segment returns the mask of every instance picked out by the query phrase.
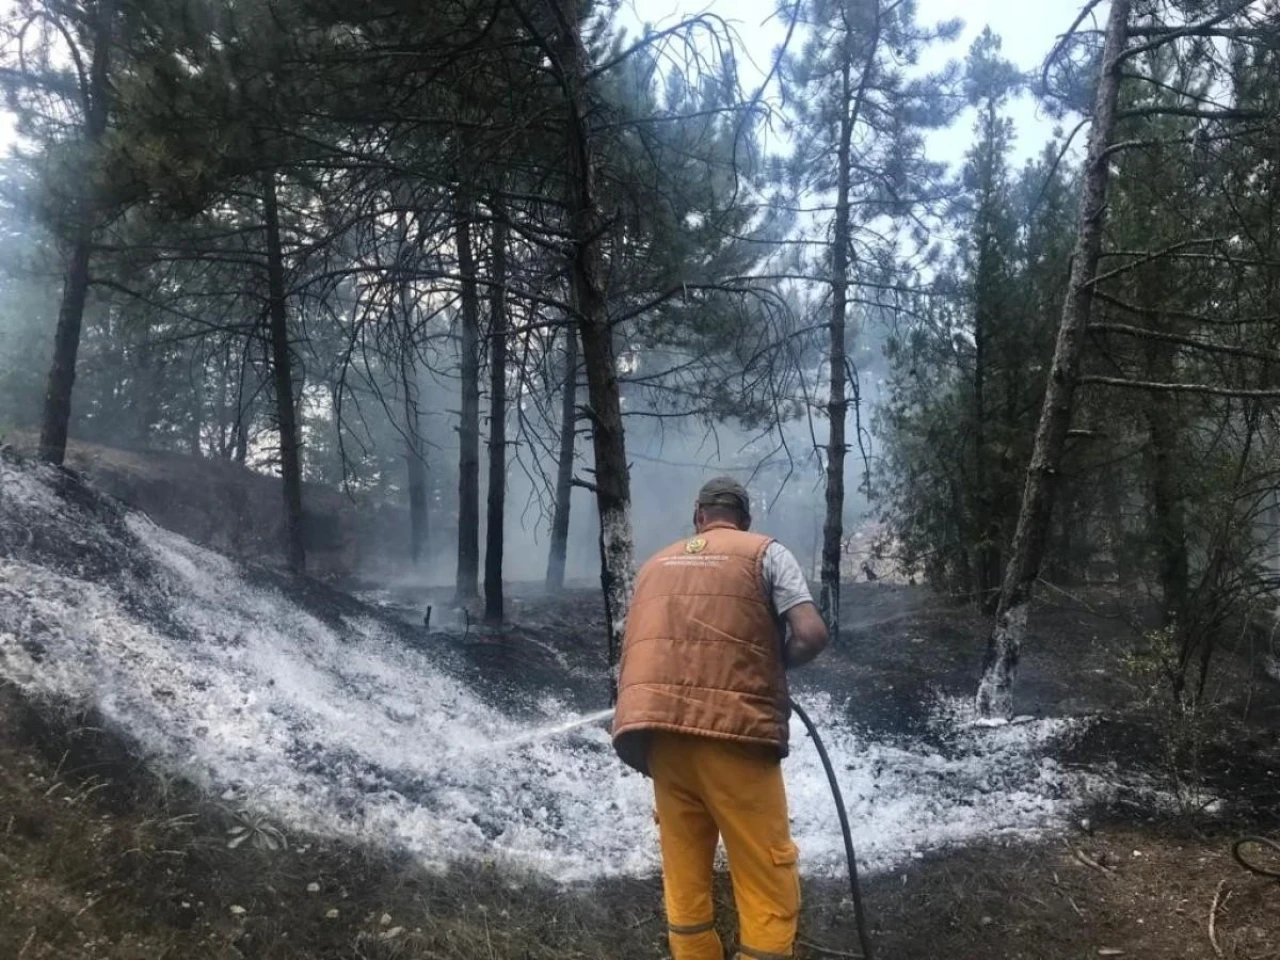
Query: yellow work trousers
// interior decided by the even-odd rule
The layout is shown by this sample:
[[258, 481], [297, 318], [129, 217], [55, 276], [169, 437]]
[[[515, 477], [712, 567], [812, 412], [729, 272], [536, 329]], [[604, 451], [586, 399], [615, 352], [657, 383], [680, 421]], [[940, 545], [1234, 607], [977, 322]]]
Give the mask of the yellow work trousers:
[[796, 845], [791, 841], [784, 784], [777, 753], [769, 748], [701, 737], [659, 732], [652, 735], [648, 760], [654, 787], [663, 862], [665, 901], [673, 960], [723, 960], [723, 947], [715, 930], [712, 885], [714, 858], [719, 837], [724, 840], [740, 925], [739, 957], [749, 960], [774, 960], [791, 956], [800, 903]]

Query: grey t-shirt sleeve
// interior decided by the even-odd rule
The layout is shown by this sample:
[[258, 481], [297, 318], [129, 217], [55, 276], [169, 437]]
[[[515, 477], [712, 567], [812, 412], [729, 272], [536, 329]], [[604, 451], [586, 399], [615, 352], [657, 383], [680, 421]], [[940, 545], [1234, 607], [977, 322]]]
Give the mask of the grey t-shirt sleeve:
[[803, 571], [798, 561], [790, 550], [777, 541], [772, 541], [766, 549], [762, 563], [762, 571], [765, 589], [771, 598], [777, 616], [781, 617], [795, 606], [805, 602], [812, 602], [812, 597]]

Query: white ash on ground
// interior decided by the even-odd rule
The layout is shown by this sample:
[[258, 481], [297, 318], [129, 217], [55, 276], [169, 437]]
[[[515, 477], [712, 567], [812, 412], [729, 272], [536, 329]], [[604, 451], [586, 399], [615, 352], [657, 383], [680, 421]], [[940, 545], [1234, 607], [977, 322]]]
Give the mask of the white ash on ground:
[[[286, 596], [261, 572], [232, 562], [128, 512], [59, 471], [0, 455], [0, 676], [49, 705], [85, 705], [138, 744], [153, 764], [229, 795], [283, 829], [324, 833], [408, 849], [429, 865], [470, 858], [499, 861], [568, 881], [655, 871], [658, 857], [649, 786], [614, 759], [603, 722], [531, 738], [529, 721], [484, 698], [441, 669], [431, 648], [406, 644], [402, 625], [370, 606], [336, 617]], [[870, 736], [849, 725], [838, 700], [819, 695], [810, 704], [842, 779], [859, 854], [873, 871], [943, 847], [994, 838], [1026, 838], [1065, 828], [1077, 809], [1100, 798], [1108, 789], [1099, 777], [1058, 764], [1052, 751], [1086, 721], [1050, 717], [984, 730], [942, 711], [929, 738]], [[797, 721], [787, 771], [796, 837], [809, 873], [839, 873], [843, 853], [826, 778]], [[538, 698], [539, 725], [562, 728], [571, 718], [557, 702]]]

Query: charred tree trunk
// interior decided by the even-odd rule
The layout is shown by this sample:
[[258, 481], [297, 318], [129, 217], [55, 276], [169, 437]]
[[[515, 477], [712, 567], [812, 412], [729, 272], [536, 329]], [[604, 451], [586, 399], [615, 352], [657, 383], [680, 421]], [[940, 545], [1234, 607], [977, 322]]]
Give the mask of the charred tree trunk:
[[191, 454], [196, 457], [203, 457], [204, 409], [204, 383], [200, 382], [199, 391], [193, 399], [193, 405], [188, 426], [188, 446]]
[[1050, 373], [1025, 484], [1018, 521], [977, 694], [977, 706], [982, 716], [1011, 715], [1013, 706], [1012, 692], [1022, 643], [1025, 638], [1034, 585], [1040, 569], [1051, 519], [1059, 469], [1072, 414], [1073, 400], [1085, 329], [1092, 304], [1092, 282], [1097, 270], [1106, 215], [1109, 163], [1107, 149], [1115, 128], [1121, 59], [1126, 40], [1130, 0], [1112, 0], [1106, 31], [1091, 131], [1083, 173], [1083, 190], [1079, 209], [1077, 240]]
[[83, 316], [89, 282], [91, 227], [77, 227], [65, 279], [56, 332], [53, 359], [47, 383], [40, 441], [40, 457], [48, 462], [60, 465], [64, 460], [71, 413], [71, 402]]
[[[82, 195], [76, 206], [50, 370], [47, 381], [41, 425], [39, 452], [41, 459], [59, 465], [64, 461], [71, 414], [71, 405], [84, 312], [91, 276], [90, 272], [94, 230], [98, 214], [98, 198], [93, 195], [94, 177], [86, 171]], [[99, 0], [93, 29], [94, 45], [88, 88], [85, 92], [85, 138], [94, 163], [108, 123], [110, 89], [108, 80], [115, 0]]]
[[974, 478], [976, 495], [974, 499], [975, 510], [972, 528], [978, 538], [974, 551], [974, 595], [978, 608], [989, 614], [994, 612], [999, 596], [1000, 552], [997, 537], [994, 505], [992, 501], [991, 478], [985, 419], [987, 407], [986, 398], [986, 373], [989, 327], [986, 307], [980, 304], [975, 314], [974, 340], [975, 344], [974, 395]]
[[588, 122], [589, 60], [580, 33], [578, 0], [545, 0], [555, 24], [555, 38], [547, 48], [556, 65], [565, 98], [567, 114], [566, 143], [566, 205], [572, 238], [571, 281], [578, 311], [582, 351], [587, 380], [595, 466], [595, 490], [600, 524], [601, 574], [611, 659], [615, 663], [634, 584], [634, 557], [629, 480], [616, 357], [603, 286], [601, 242], [603, 222], [595, 194], [594, 156]]
[[493, 215], [490, 290], [490, 394], [489, 464], [485, 567], [485, 621], [492, 625], [502, 624], [504, 615], [503, 566], [506, 471], [506, 379], [507, 357], [506, 278], [506, 228], [502, 220], [504, 214], [501, 208], [494, 206]]
[[421, 433], [420, 414], [417, 398], [416, 371], [412, 362], [412, 345], [406, 345], [401, 367], [402, 388], [404, 394], [405, 444], [410, 522], [410, 554], [412, 563], [417, 567], [424, 559], [429, 530], [428, 526], [429, 520], [427, 496], [427, 474]]
[[[974, 551], [975, 597], [979, 608], [992, 613], [998, 600], [1000, 562], [994, 520], [986, 427], [986, 378], [991, 330], [991, 299], [995, 256], [991, 248], [993, 227], [990, 217], [995, 192], [993, 155], [983, 159], [981, 191], [976, 228], [978, 246], [974, 311], [974, 366], [973, 385], [975, 514], [972, 528], [979, 536]], [[997, 120], [994, 106], [989, 100], [984, 116], [987, 143], [994, 143]]]
[[228, 396], [231, 384], [231, 348], [229, 342], [221, 352], [218, 376], [216, 409], [217, 457], [224, 460], [230, 458], [232, 421]]
[[[1189, 567], [1185, 523], [1178, 483], [1178, 443], [1176, 418], [1172, 408], [1178, 399], [1172, 393], [1152, 392], [1144, 397], [1149, 444], [1144, 452], [1151, 500], [1151, 529], [1157, 549], [1159, 581], [1162, 605], [1162, 626], [1186, 629], [1185, 607], [1189, 592]], [[1145, 342], [1148, 379], [1154, 382], [1170, 382], [1173, 378], [1173, 344], [1153, 339]]]
[[471, 231], [472, 205], [465, 201], [458, 204], [455, 240], [461, 280], [461, 403], [459, 467], [456, 600], [464, 602], [478, 597], [479, 558], [479, 340], [479, 306]]
[[[150, 336], [144, 333], [134, 343], [133, 360], [135, 365], [134, 384], [129, 392], [127, 440], [137, 449], [150, 449], [152, 441], [152, 433], [159, 416], [159, 404], [163, 391], [163, 371], [158, 369]], [[124, 363], [124, 354], [122, 350], [117, 356], [118, 362]]]
[[[398, 328], [399, 373], [404, 423], [403, 435], [409, 515], [409, 553], [411, 562], [416, 569], [423, 562], [427, 549], [429, 522], [425, 444], [421, 432], [417, 362], [417, 334], [414, 321], [414, 307], [411, 303], [411, 285], [404, 268], [414, 260], [417, 252], [410, 240], [406, 198], [399, 197], [395, 231], [398, 243], [393, 274], [396, 290], [395, 300], [390, 312], [392, 321]], [[339, 407], [339, 401], [336, 395], [331, 405], [336, 411]]]
[[248, 438], [248, 426], [242, 412], [237, 418], [235, 426], [235, 439], [233, 457], [236, 463], [243, 465], [247, 461]]
[[191, 389], [191, 407], [189, 413], [187, 441], [190, 453], [196, 457], [202, 457], [204, 453], [204, 435], [206, 422], [205, 413], [205, 400], [208, 390], [208, 374], [207, 363], [203, 358], [199, 358], [199, 365], [191, 374], [189, 385]]
[[[401, 276], [398, 280], [397, 303], [401, 327], [400, 346], [400, 371], [405, 423], [405, 450], [410, 520], [410, 537], [409, 550], [412, 564], [417, 568], [425, 558], [429, 533], [429, 518], [427, 488], [427, 466], [424, 441], [421, 432], [415, 327], [408, 280]], [[397, 258], [397, 275], [403, 263], [408, 231], [405, 214], [402, 210], [397, 216], [397, 228], [402, 248]]]
[[410, 439], [406, 444], [407, 473], [410, 520], [410, 551], [412, 563], [417, 567], [424, 563], [429, 534], [429, 519], [426, 466], [420, 449], [419, 418], [416, 406], [412, 411], [408, 427]]
[[546, 581], [547, 592], [559, 592], [563, 590], [565, 578], [572, 489], [572, 479], [576, 434], [576, 398], [578, 355], [578, 332], [573, 324], [565, 329], [564, 375], [562, 385], [561, 426], [554, 508]]
[[250, 357], [253, 344], [251, 340], [244, 345], [244, 349], [240, 359], [234, 394], [234, 408], [231, 426], [231, 437], [229, 457], [238, 463], [243, 464], [247, 457], [248, 438], [249, 426], [252, 416], [249, 403], [245, 396], [246, 381], [249, 371], [254, 369]]
[[834, 640], [839, 641], [840, 585], [843, 536], [844, 472], [846, 452], [847, 379], [846, 336], [848, 261], [850, 246], [850, 173], [851, 143], [854, 119], [849, 111], [853, 100], [850, 62], [846, 59], [842, 68], [842, 103], [846, 105], [842, 114], [837, 159], [837, 189], [831, 261], [832, 309], [829, 350], [830, 384], [828, 404], [829, 434], [827, 447], [826, 508], [823, 536], [820, 606]]
[[283, 486], [285, 554], [289, 569], [295, 573], [305, 573], [305, 553], [303, 537], [300, 443], [292, 368], [275, 173], [269, 169], [261, 176], [267, 255], [269, 336]]
[[[1000, 245], [1001, 174], [1002, 164], [1000, 141], [1002, 127], [995, 96], [987, 96], [981, 108], [981, 144], [975, 157], [977, 182], [972, 237], [974, 259], [972, 273], [974, 361], [972, 387], [973, 491], [966, 506], [972, 510], [961, 521], [971, 546], [975, 603], [984, 614], [994, 614], [999, 599], [1004, 532], [1009, 525], [1007, 494], [1001, 479], [1002, 458], [990, 444], [989, 419], [1002, 421], [1005, 438], [1016, 433], [1017, 378], [1009, 373], [1009, 345], [1005, 343], [1001, 320], [1006, 316], [1006, 253]], [[1004, 398], [1000, 398], [1000, 379], [1004, 380]]]
[[952, 517], [947, 527], [946, 543], [954, 541], [956, 545], [954, 552], [958, 558], [956, 565], [958, 578], [955, 587], [958, 593], [965, 596], [974, 596], [976, 591], [975, 582], [976, 570], [970, 558], [969, 543], [967, 537], [970, 531], [964, 521], [966, 514], [965, 497], [957, 478], [952, 478], [949, 483]]

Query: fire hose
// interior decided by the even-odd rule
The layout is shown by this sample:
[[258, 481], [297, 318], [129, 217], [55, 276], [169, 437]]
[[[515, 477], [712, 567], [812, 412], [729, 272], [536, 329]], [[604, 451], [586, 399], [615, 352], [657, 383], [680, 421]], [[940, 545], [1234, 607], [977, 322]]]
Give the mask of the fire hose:
[[845, 804], [835, 772], [824, 744], [813, 722], [804, 709], [792, 698], [791, 707], [806, 729], [816, 748], [830, 786], [836, 807], [846, 855], [849, 881], [860, 950], [864, 960], [873, 960], [858, 876], [855, 853]]
[[1280, 856], [1280, 843], [1261, 836], [1244, 836], [1235, 841], [1232, 847], [1232, 855], [1240, 866], [1257, 875], [1280, 880], [1280, 858], [1275, 866], [1265, 866], [1257, 862], [1249, 855], [1245, 853], [1246, 847], [1253, 846], [1265, 848]]

